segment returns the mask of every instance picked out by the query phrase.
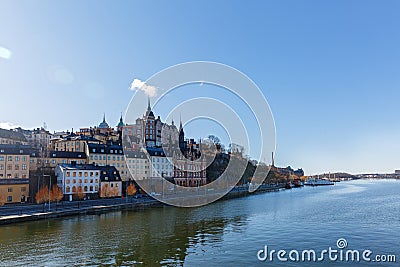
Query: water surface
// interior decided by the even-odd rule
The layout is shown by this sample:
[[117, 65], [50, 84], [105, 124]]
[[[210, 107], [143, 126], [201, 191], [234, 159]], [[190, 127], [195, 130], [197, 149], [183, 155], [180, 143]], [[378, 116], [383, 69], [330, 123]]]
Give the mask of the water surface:
[[[74, 265], [151, 266], [327, 266], [400, 266], [400, 181], [390, 180], [378, 181], [360, 180], [340, 183], [334, 186], [295, 189], [271, 193], [259, 194], [247, 197], [222, 201], [201, 208], [177, 208], [171, 207], [155, 208], [134, 212], [115, 212], [105, 214], [22, 223], [0, 227], [0, 260], [2, 266], [70, 266]], [[336, 246], [336, 241], [340, 238], [345, 238], [348, 243], [348, 248], [361, 250], [370, 249], [375, 254], [396, 254], [398, 263], [356, 262], [349, 263], [325, 261], [301, 263], [272, 261], [261, 262], [257, 258], [257, 252], [266, 245], [272, 249], [298, 250], [311, 249], [320, 250]]]

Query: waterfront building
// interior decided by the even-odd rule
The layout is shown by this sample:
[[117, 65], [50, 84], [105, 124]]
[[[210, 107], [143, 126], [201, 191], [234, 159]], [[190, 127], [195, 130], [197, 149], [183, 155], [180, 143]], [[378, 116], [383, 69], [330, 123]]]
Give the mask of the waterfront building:
[[100, 166], [100, 171], [101, 169], [100, 176], [100, 198], [121, 197], [122, 195], [122, 182], [120, 174], [118, 170], [113, 166]]
[[[174, 175], [173, 175], [175, 184], [182, 186], [189, 187], [195, 187], [205, 185], [207, 181], [206, 168], [206, 161], [204, 157], [202, 157], [201, 150], [201, 143], [196, 143], [192, 138], [183, 142], [180, 137], [180, 147], [181, 151], [174, 153], [173, 161], [174, 169]], [[183, 133], [183, 131], [179, 132]], [[180, 136], [184, 135], [182, 134]]]
[[162, 178], [160, 177], [168, 178], [172, 178], [173, 176], [173, 164], [172, 155], [171, 155], [166, 152], [161, 148], [154, 148], [149, 147], [147, 150], [150, 162], [150, 169], [149, 174], [150, 178]]
[[29, 169], [31, 148], [26, 145], [13, 144], [9, 145], [0, 144], [0, 197], [4, 202], [9, 203], [26, 202], [29, 197]]
[[0, 144], [13, 144], [28, 145], [28, 142], [26, 138], [23, 133], [17, 130], [13, 130], [1, 129], [0, 127]]
[[130, 172], [131, 177], [136, 180], [147, 180], [150, 176], [150, 166], [148, 158], [146, 154], [142, 151], [126, 151], [125, 154], [126, 162], [128, 169]]
[[122, 196], [122, 182], [118, 170], [112, 166], [98, 166], [91, 164], [77, 164], [73, 161], [72, 164], [63, 164], [57, 165], [55, 172], [57, 179], [57, 184], [61, 189], [66, 200], [72, 201], [73, 195], [79, 192], [85, 194], [85, 199], [116, 197]]
[[100, 168], [97, 166], [87, 164], [83, 165], [76, 164], [76, 162], [72, 162], [72, 164], [62, 164], [58, 165], [55, 169], [55, 174], [57, 178], [57, 184], [61, 189], [63, 193], [65, 199], [72, 201], [73, 195], [79, 192], [83, 193], [89, 198], [94, 198], [98, 195], [100, 186]]

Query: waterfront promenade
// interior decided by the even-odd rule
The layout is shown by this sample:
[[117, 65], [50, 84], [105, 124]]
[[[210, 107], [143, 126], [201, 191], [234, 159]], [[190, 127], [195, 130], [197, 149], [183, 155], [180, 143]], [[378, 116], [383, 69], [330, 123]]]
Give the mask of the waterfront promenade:
[[[28, 221], [79, 215], [92, 214], [98, 214], [106, 212], [125, 209], [128, 210], [138, 210], [151, 207], [159, 207], [164, 205], [163, 203], [149, 196], [146, 195], [138, 197], [102, 199], [77, 201], [63, 201], [59, 203], [43, 204], [17, 204], [0, 207], [0, 225]], [[282, 190], [284, 187], [283, 183], [278, 185], [262, 185], [253, 193], [249, 193], [247, 185], [234, 187], [229, 193], [225, 195], [222, 199], [226, 199], [246, 196], [250, 194], [275, 191]], [[191, 195], [181, 196], [182, 201], [190, 201], [191, 198], [201, 197], [203, 193], [200, 190], [197, 194], [195, 193]], [[165, 197], [171, 199], [177, 197], [169, 195]], [[209, 192], [208, 195], [218, 194], [216, 192]]]

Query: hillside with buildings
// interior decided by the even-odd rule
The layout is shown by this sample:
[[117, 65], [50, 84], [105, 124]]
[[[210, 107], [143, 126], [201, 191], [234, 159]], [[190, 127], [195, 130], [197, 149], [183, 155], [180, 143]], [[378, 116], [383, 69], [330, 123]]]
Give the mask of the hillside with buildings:
[[224, 149], [222, 145], [207, 138], [203, 140], [186, 139], [181, 121], [178, 128], [173, 121], [169, 124], [162, 122], [160, 116], [155, 116], [149, 104], [147, 111], [132, 124], [124, 123], [122, 116], [116, 126], [112, 127], [107, 123], [105, 114], [99, 125], [76, 130], [51, 133], [43, 128], [28, 130], [18, 128], [11, 130], [0, 129], [0, 196], [5, 203], [34, 202], [36, 194], [44, 187], [49, 188], [56, 183], [62, 191], [65, 200], [72, 200], [75, 194], [84, 194], [85, 198], [112, 197], [119, 197], [126, 193], [126, 188], [134, 181], [139, 181], [143, 184], [165, 179], [178, 186], [191, 187], [198, 187], [214, 181], [224, 172], [231, 161], [235, 167], [225, 174], [234, 178], [240, 170], [244, 170], [239, 184], [251, 183], [257, 165], [262, 170], [261, 175], [267, 178], [265, 182], [274, 183], [305, 175], [301, 169], [296, 171], [289, 167], [285, 168], [264, 165], [245, 157], [240, 150]]

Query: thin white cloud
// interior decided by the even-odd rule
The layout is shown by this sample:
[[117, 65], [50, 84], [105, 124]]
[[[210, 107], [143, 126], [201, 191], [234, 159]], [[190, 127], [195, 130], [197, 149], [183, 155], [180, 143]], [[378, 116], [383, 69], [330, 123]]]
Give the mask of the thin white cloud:
[[0, 128], [5, 129], [12, 129], [20, 127], [20, 126], [10, 122], [0, 122]]
[[0, 58], [9, 59], [11, 58], [12, 54], [12, 52], [8, 49], [4, 47], [0, 46]]
[[74, 77], [72, 73], [66, 68], [62, 66], [53, 66], [48, 69], [48, 73], [47, 73], [50, 80], [56, 83], [66, 85], [70, 84], [74, 81]]
[[139, 90], [143, 91], [145, 94], [151, 97], [152, 97], [156, 96], [157, 92], [157, 88], [153, 86], [147, 85], [145, 82], [135, 78], [131, 84], [130, 89], [131, 91]]

